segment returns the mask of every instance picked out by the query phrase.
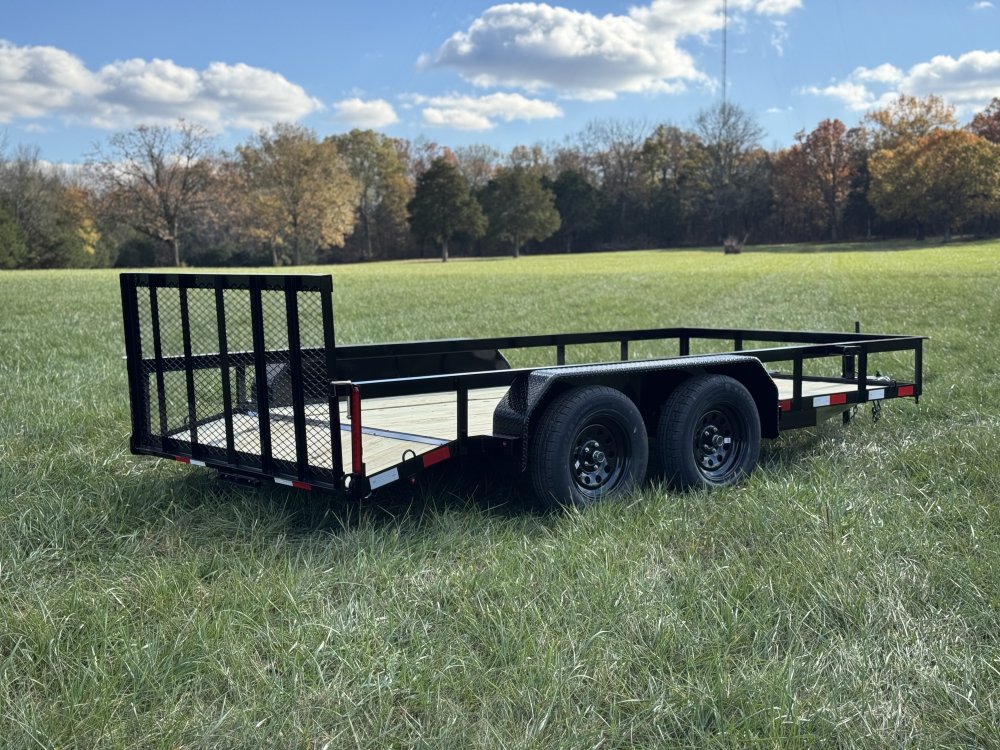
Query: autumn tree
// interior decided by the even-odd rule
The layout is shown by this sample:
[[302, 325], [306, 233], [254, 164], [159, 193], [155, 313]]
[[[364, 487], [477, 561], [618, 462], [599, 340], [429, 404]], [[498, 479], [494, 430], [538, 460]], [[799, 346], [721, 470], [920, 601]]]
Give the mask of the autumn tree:
[[520, 169], [531, 172], [540, 177], [548, 175], [551, 165], [543, 147], [537, 143], [531, 146], [519, 145], [514, 146], [506, 157], [507, 168]]
[[404, 169], [392, 139], [375, 131], [355, 129], [346, 134], [331, 138], [358, 187], [357, 220], [352, 238], [356, 238], [361, 247], [361, 256], [366, 259], [388, 255], [393, 246], [404, 242], [406, 227], [406, 206], [409, 190]]
[[810, 176], [801, 145], [797, 144], [773, 154], [772, 186], [775, 198], [775, 221], [783, 241], [793, 240], [797, 241], [817, 237], [826, 229], [825, 212], [821, 196]]
[[444, 157], [437, 157], [431, 163], [428, 169], [418, 177], [414, 196], [408, 205], [411, 230], [419, 241], [440, 246], [442, 262], [449, 260], [449, 243], [456, 233], [461, 232], [477, 239], [485, 232], [487, 222], [480, 205], [470, 191], [468, 182], [452, 161]]
[[906, 95], [901, 95], [886, 107], [868, 112], [864, 119], [867, 132], [870, 136], [872, 150], [893, 149], [904, 144], [913, 143], [937, 130], [954, 130], [957, 126], [953, 107], [937, 96], [932, 95], [922, 98]]
[[448, 150], [443, 148], [437, 143], [422, 136], [412, 141], [404, 139], [396, 139], [394, 143], [399, 159], [404, 167], [408, 183], [413, 187], [416, 183], [417, 179], [429, 169], [433, 161], [442, 156], [442, 152]]
[[855, 162], [847, 129], [841, 120], [828, 120], [821, 121], [814, 130], [807, 134], [803, 131], [796, 133], [796, 144], [782, 156], [781, 162], [785, 199], [803, 204], [814, 201], [822, 205], [830, 240], [835, 242], [839, 239], [843, 214], [851, 189], [852, 168]]
[[995, 97], [986, 109], [976, 114], [968, 127], [970, 132], [995, 144], [1000, 144], [1000, 97]]
[[276, 265], [282, 260], [298, 265], [312, 257], [320, 246], [341, 246], [353, 227], [359, 192], [358, 183], [350, 174], [333, 141], [320, 142], [311, 130], [297, 125], [279, 124], [268, 130], [262, 130], [237, 149], [252, 209], [250, 213], [255, 231], [271, 246], [272, 262]]
[[896, 149], [884, 149], [873, 155], [870, 164], [872, 176], [871, 201], [879, 213], [888, 219], [907, 219], [916, 221], [919, 227], [928, 222], [939, 226], [947, 241], [955, 227], [974, 217], [996, 211], [1000, 202], [1000, 146], [967, 132], [958, 130], [936, 130], [914, 141], [902, 143]]
[[138, 232], [165, 244], [170, 248], [174, 264], [180, 266], [182, 262], [181, 237], [195, 213], [203, 208], [211, 177], [211, 161], [213, 142], [207, 130], [201, 126], [181, 120], [173, 127], [141, 125], [129, 131], [116, 133], [110, 138], [106, 147], [98, 146], [90, 156], [88, 164], [102, 192], [106, 211]]
[[64, 174], [40, 160], [37, 148], [21, 146], [0, 167], [0, 205], [18, 228], [17, 236], [24, 240], [8, 256], [18, 258], [17, 265], [24, 267], [51, 268], [107, 266], [110, 262], [110, 247], [104, 242], [98, 226], [91, 193]]
[[513, 257], [518, 258], [525, 243], [530, 240], [545, 240], [560, 227], [560, 216], [555, 206], [555, 194], [543, 185], [541, 177], [526, 167], [513, 167], [501, 171], [490, 184], [484, 193], [483, 202], [488, 221], [488, 235], [502, 242], [509, 243], [512, 249]]
[[493, 178], [495, 174], [502, 155], [498, 150], [485, 144], [474, 144], [454, 149], [453, 154], [456, 166], [465, 178], [471, 190], [475, 193], [485, 188]]

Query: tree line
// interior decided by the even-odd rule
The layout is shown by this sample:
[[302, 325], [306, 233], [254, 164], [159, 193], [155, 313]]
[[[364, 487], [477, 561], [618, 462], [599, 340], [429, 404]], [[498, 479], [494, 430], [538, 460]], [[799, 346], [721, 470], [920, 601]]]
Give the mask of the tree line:
[[365, 129], [323, 138], [299, 125], [279, 124], [254, 134], [231, 152], [218, 151], [208, 130], [181, 120], [175, 127], [143, 126], [114, 134], [92, 151], [83, 167], [71, 172], [47, 165], [30, 145], [0, 150], [0, 269], [172, 265], [276, 265], [436, 256], [566, 252], [697, 245], [818, 241], [936, 234], [948, 240], [956, 233], [993, 234], [1000, 230], [1000, 97], [963, 126], [941, 98], [901, 96], [885, 108], [873, 110], [852, 128], [833, 118], [797, 134], [790, 148], [766, 150], [760, 125], [740, 106], [726, 102], [701, 111], [690, 128], [625, 120], [595, 121], [561, 145], [518, 146], [505, 154], [485, 144], [450, 149], [428, 140], [406, 141]]

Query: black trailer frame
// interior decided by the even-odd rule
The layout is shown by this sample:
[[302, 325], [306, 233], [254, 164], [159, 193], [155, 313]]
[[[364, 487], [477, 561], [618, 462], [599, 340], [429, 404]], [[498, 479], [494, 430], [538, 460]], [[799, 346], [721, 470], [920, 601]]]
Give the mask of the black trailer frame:
[[[777, 437], [780, 432], [812, 425], [866, 403], [879, 410], [884, 400], [922, 395], [923, 336], [853, 333], [686, 327], [349, 345], [335, 345], [332, 277], [321, 275], [274, 275], [122, 273], [120, 277], [131, 414], [130, 451], [216, 469], [227, 476], [272, 481], [297, 488], [341, 491], [357, 498], [394, 481], [411, 478], [441, 461], [471, 455], [509, 456], [522, 471], [528, 468], [528, 447], [538, 417], [562, 391], [585, 384], [609, 386], [625, 393], [637, 405], [650, 432], [668, 392], [693, 375], [723, 374], [743, 384], [755, 400], [764, 437]], [[454, 394], [453, 438], [427, 438], [425, 449], [414, 446], [422, 436], [363, 425], [362, 404], [428, 394]], [[492, 388], [507, 389], [493, 412], [493, 429], [487, 434], [470, 431], [470, 393]], [[402, 441], [408, 446], [391, 466], [367, 467], [363, 445], [365, 438]], [[872, 357], [890, 353], [912, 354], [912, 378], [890, 379], [871, 369]], [[592, 344], [617, 344], [618, 361], [567, 365], [567, 349]], [[511, 368], [503, 350], [553, 349], [555, 362], [549, 366]], [[677, 353], [651, 359], [630, 359], [631, 350], [641, 342], [656, 342]], [[806, 373], [814, 361], [835, 367], [836, 375]], [[693, 345], [703, 346], [719, 343], [716, 353], [692, 354]]]

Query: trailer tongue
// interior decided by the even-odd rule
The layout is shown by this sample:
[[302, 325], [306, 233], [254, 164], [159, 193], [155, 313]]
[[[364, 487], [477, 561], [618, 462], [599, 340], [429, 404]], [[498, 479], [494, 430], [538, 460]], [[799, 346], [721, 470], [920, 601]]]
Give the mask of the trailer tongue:
[[[761, 440], [870, 404], [878, 411], [885, 400], [922, 395], [922, 336], [731, 329], [676, 328], [336, 346], [330, 276], [124, 273], [121, 284], [134, 453], [169, 458], [251, 480], [268, 480], [297, 488], [334, 490], [358, 497], [447, 461], [475, 455], [508, 462], [512, 471], [527, 471], [542, 502], [583, 505], [632, 490], [652, 469], [678, 488], [734, 484], [754, 470]], [[567, 365], [567, 353], [595, 343], [617, 347], [617, 361]], [[505, 353], [528, 349], [551, 349], [555, 361], [546, 367], [512, 368]], [[913, 375], [903, 381], [882, 376], [873, 365], [880, 357]], [[630, 358], [639, 346], [660, 350], [654, 358]], [[692, 346], [709, 344], [718, 353], [692, 355]]]

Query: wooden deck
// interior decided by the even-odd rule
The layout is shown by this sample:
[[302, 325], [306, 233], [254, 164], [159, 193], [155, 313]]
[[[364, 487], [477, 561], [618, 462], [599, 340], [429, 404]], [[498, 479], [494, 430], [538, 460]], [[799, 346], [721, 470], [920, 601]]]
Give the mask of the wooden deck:
[[[452, 392], [362, 400], [362, 450], [367, 474], [372, 474], [400, 463], [404, 456], [420, 455], [457, 438], [457, 394]], [[306, 437], [308, 464], [322, 468], [332, 468], [329, 408], [325, 403], [306, 406]], [[493, 411], [508, 389], [504, 387], [470, 390], [468, 414], [469, 436], [490, 435], [493, 430]], [[271, 409], [270, 426], [273, 458], [281, 460], [296, 461], [292, 408]], [[259, 418], [254, 415], [234, 415], [234, 442], [236, 451], [260, 455]], [[199, 443], [216, 447], [225, 447], [225, 421], [220, 419], [198, 427]], [[341, 403], [340, 419], [343, 466], [350, 468], [351, 462], [350, 423], [345, 404]], [[190, 431], [182, 431], [171, 436], [179, 440], [191, 440]]]
[[[856, 386], [838, 382], [816, 381], [803, 381], [802, 396], [808, 398], [839, 393], [850, 393], [857, 390]], [[774, 381], [778, 387], [779, 395], [779, 400], [785, 400], [793, 398], [793, 381], [789, 378], [774, 377]], [[883, 385], [869, 384], [867, 390], [871, 391], [886, 387]]]
[[[362, 447], [366, 473], [370, 475], [396, 465], [407, 457], [423, 454], [457, 438], [457, 397], [454, 391], [424, 395], [362, 400]], [[310, 465], [323, 468], [332, 468], [332, 454], [328, 407], [325, 403], [306, 406], [306, 432], [307, 454]], [[491, 435], [493, 430], [493, 412], [507, 390], [507, 386], [469, 391], [469, 436]], [[296, 461], [292, 408], [271, 409], [272, 456], [278, 460]], [[233, 415], [235, 450], [260, 455], [259, 427], [257, 415]], [[199, 443], [217, 447], [225, 447], [225, 421], [219, 420], [199, 426]], [[844, 383], [804, 381], [803, 397], [811, 397], [854, 391], [853, 387]], [[346, 410], [346, 404], [342, 403], [340, 419], [343, 465], [349, 469], [351, 462], [350, 422]], [[793, 381], [786, 378], [775, 378], [781, 400], [792, 398]], [[177, 440], [190, 440], [190, 433], [186, 431], [172, 435]]]

